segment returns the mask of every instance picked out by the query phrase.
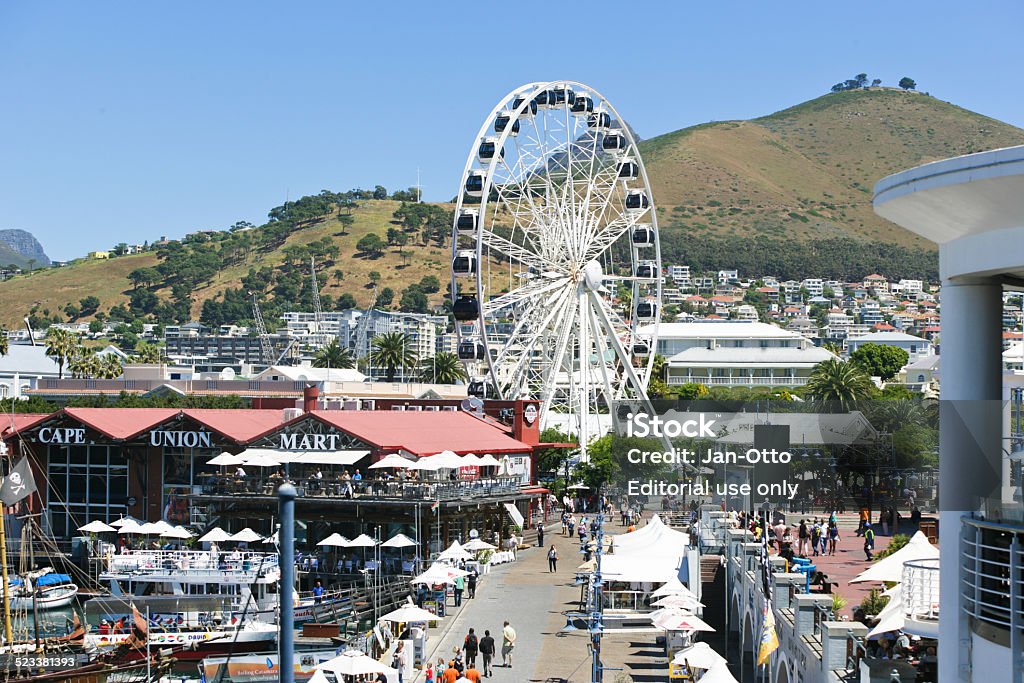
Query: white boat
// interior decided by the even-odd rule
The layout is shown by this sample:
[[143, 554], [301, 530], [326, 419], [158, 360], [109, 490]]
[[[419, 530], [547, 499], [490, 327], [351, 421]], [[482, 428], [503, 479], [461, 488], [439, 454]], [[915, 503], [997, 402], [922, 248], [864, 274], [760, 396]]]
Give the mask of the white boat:
[[[216, 681], [226, 678], [235, 683], [275, 683], [280, 680], [279, 658], [276, 652], [270, 653], [225, 657], [220, 656], [204, 658], [200, 665], [200, 674], [207, 681]], [[335, 648], [319, 650], [294, 652], [293, 680], [300, 682], [309, 680], [315, 671], [315, 667], [337, 656], [338, 652]]]
[[79, 588], [73, 582], [69, 575], [57, 573], [45, 573], [34, 577], [28, 576], [21, 578], [17, 578], [11, 581], [10, 602], [11, 609], [31, 611], [32, 609], [47, 610], [65, 607], [71, 604], [78, 594]]

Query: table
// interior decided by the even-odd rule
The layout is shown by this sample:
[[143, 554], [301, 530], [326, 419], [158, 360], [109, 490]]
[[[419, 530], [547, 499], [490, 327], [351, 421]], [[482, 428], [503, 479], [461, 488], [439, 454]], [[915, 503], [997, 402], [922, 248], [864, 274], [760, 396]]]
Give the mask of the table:
[[515, 554], [511, 551], [497, 551], [492, 554], [489, 563], [492, 564], [501, 564], [515, 561]]

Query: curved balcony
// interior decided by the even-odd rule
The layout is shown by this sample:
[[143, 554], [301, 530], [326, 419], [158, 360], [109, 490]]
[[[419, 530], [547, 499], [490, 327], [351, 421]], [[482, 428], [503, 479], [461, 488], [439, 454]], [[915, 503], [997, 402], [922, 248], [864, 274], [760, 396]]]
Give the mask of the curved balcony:
[[[963, 517], [964, 535], [961, 546], [961, 602], [964, 612], [976, 622], [982, 622], [1010, 633], [1011, 641], [1020, 638], [1024, 630], [1024, 526]], [[1015, 640], [1019, 648], [1021, 640]]]
[[909, 634], [929, 638], [937, 638], [940, 600], [939, 588], [940, 584], [939, 559], [923, 559], [905, 562], [903, 566], [902, 599], [905, 624], [903, 630]]

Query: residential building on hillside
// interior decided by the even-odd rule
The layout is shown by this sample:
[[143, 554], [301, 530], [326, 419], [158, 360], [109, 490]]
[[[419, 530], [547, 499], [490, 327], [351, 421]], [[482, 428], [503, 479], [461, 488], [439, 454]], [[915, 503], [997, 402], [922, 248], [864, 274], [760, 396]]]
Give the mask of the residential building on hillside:
[[853, 353], [864, 344], [871, 343], [880, 345], [893, 346], [907, 351], [910, 361], [915, 361], [923, 357], [933, 355], [934, 348], [931, 342], [923, 338], [899, 332], [874, 332], [847, 341], [847, 348], [849, 353]]
[[41, 345], [34, 346], [9, 343], [8, 352], [0, 357], [0, 399], [25, 397], [24, 392], [35, 388], [40, 380], [48, 378], [57, 378], [60, 372], [60, 368], [54, 359], [46, 355], [46, 348]]
[[668, 277], [678, 284], [689, 285], [691, 284], [690, 266], [686, 265], [669, 265], [667, 269]]
[[659, 326], [658, 353], [666, 357], [667, 381], [670, 385], [693, 383], [721, 386], [799, 386], [805, 384], [811, 371], [816, 364], [836, 356], [830, 352], [815, 346], [809, 339], [766, 323], [739, 321], [663, 323]]

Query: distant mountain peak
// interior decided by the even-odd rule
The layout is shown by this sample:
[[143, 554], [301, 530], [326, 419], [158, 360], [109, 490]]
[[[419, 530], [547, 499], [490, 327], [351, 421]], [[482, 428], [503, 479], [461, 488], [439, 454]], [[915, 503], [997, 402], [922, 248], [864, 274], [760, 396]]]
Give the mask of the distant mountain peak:
[[[14, 264], [20, 267], [29, 266], [28, 261], [33, 260], [32, 267], [44, 267], [49, 266], [51, 262], [40, 243], [31, 232], [19, 229], [0, 230], [0, 265]], [[2, 249], [3, 245], [10, 249]]]

